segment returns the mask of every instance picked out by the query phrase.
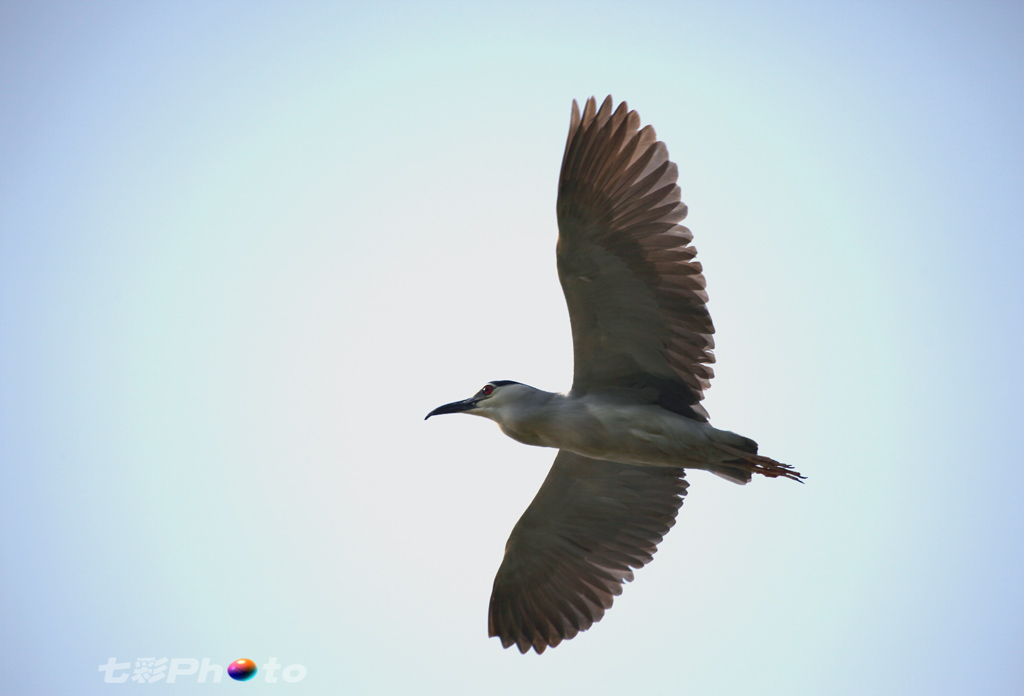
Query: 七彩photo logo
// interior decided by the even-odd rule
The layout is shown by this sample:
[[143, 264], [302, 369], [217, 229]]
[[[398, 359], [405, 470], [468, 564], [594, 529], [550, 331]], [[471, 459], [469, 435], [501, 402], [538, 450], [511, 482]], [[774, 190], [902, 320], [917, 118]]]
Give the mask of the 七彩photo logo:
[[273, 657], [259, 668], [253, 660], [242, 658], [231, 662], [226, 669], [220, 664], [212, 663], [210, 658], [192, 658], [140, 657], [131, 662], [119, 662], [112, 656], [106, 663], [98, 666], [98, 671], [104, 673], [103, 679], [104, 683], [153, 683], [163, 681], [167, 683], [220, 683], [225, 671], [231, 679], [238, 681], [254, 680], [257, 676], [267, 683], [276, 683], [280, 680], [289, 683], [301, 682], [306, 676], [307, 670], [303, 664], [282, 665]]

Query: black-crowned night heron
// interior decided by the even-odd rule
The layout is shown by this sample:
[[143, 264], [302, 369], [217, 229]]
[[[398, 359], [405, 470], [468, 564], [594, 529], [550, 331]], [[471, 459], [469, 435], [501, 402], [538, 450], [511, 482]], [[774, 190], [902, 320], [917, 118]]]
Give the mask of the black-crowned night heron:
[[712, 427], [700, 402], [713, 374], [713, 325], [706, 307], [705, 283], [688, 228], [678, 224], [688, 214], [677, 184], [677, 168], [650, 125], [641, 129], [639, 116], [622, 102], [614, 112], [610, 95], [598, 109], [592, 97], [581, 114], [575, 101], [559, 180], [557, 266], [570, 315], [574, 348], [574, 380], [568, 394], [550, 393], [512, 381], [491, 381], [471, 398], [441, 406], [427, 415], [467, 413], [493, 419], [505, 434], [522, 443], [559, 449], [548, 476], [509, 537], [490, 600], [489, 635], [499, 637], [503, 645], [540, 653], [598, 622], [636, 570], [651, 561], [657, 545], [672, 526], [686, 490], [685, 468], [703, 469], [743, 485], [755, 473], [798, 480], [802, 477], [787, 465], [757, 454], [757, 444], [751, 439]]

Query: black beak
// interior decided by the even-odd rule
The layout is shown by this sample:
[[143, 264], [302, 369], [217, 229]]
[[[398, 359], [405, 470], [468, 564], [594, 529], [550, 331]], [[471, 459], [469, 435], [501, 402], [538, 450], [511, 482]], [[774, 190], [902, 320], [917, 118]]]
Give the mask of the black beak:
[[430, 418], [431, 416], [463, 412], [471, 410], [476, 407], [478, 400], [474, 397], [467, 399], [447, 404], [438, 407], [426, 415], [425, 420]]

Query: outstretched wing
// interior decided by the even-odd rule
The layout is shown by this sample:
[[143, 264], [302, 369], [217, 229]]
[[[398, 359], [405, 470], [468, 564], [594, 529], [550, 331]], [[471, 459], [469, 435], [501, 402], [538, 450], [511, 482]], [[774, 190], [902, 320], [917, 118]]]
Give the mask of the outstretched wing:
[[499, 637], [506, 648], [514, 644], [525, 654], [531, 647], [538, 653], [576, 635], [601, 619], [621, 590], [623, 582], [633, 580], [633, 570], [650, 562], [659, 542], [674, 523], [687, 488], [683, 469], [639, 466], [596, 460], [562, 450], [534, 499], [515, 526], [506, 545], [505, 554], [494, 582], [489, 611], [489, 635]]
[[610, 95], [597, 110], [594, 98], [588, 100], [581, 116], [575, 100], [559, 183], [557, 210], [559, 230], [557, 267], [571, 318], [575, 361], [573, 391], [580, 393], [619, 387], [645, 391], [651, 401], [684, 416], [707, 421], [707, 413], [699, 403], [713, 375], [713, 325], [706, 307], [707, 298], [701, 264], [694, 260], [691, 231], [678, 223], [686, 217], [687, 207], [680, 200], [676, 165], [669, 160], [667, 149], [650, 125], [641, 129], [639, 116], [623, 102], [613, 113]]

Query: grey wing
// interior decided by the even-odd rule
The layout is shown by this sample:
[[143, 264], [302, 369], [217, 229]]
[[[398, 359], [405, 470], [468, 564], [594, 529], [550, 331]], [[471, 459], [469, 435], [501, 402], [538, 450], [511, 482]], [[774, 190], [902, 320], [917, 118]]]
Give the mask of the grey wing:
[[707, 296], [700, 263], [694, 260], [691, 231], [679, 224], [688, 211], [680, 199], [676, 167], [650, 125], [641, 129], [639, 116], [623, 102], [613, 113], [610, 95], [597, 110], [594, 98], [588, 100], [581, 116], [575, 100], [559, 183], [557, 210], [559, 230], [558, 271], [570, 314], [574, 346], [574, 392], [584, 393], [599, 389], [623, 387], [680, 414], [706, 422], [707, 414], [700, 402], [712, 376], [714, 326], [706, 307]]
[[562, 450], [558, 454], [548, 475], [534, 499], [512, 530], [494, 584], [489, 607], [489, 636], [498, 636], [505, 648], [515, 644], [523, 654], [532, 648], [538, 653], [576, 635], [601, 619], [621, 590], [623, 582], [633, 580], [633, 570], [650, 562], [659, 542], [673, 525], [687, 488], [683, 469], [632, 465], [596, 460]]

